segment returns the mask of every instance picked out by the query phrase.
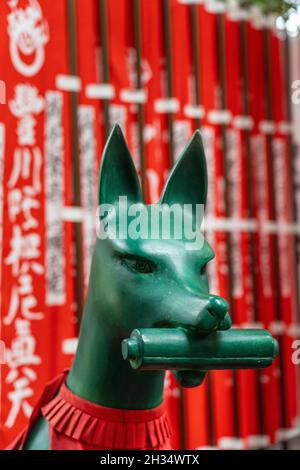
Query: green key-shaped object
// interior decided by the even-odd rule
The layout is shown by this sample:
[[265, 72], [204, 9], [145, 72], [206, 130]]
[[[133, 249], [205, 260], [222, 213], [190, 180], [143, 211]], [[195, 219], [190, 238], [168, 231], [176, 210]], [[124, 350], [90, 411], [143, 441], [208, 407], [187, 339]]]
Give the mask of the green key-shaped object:
[[278, 352], [278, 343], [267, 330], [259, 329], [232, 329], [228, 331], [218, 331], [203, 336], [180, 328], [170, 329], [165, 328], [161, 329], [146, 329], [134, 330], [129, 338], [122, 341], [122, 355], [125, 360], [129, 360], [133, 369], [146, 370], [165, 370], [169, 369], [181, 371], [188, 370], [236, 369], [245, 369], [262, 368], [271, 365]]

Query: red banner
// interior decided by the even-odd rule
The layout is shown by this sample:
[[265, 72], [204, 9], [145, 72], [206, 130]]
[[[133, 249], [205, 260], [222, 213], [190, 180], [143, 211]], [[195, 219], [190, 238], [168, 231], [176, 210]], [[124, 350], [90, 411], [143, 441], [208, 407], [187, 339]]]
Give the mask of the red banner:
[[[243, 97], [243, 84], [247, 82], [247, 77], [243, 77], [242, 65], [241, 61], [244, 52], [242, 52], [240, 22], [227, 20], [225, 25], [227, 102], [231, 117], [231, 123], [227, 130], [227, 153], [226, 157], [227, 165], [227, 182], [229, 190], [229, 202], [228, 213], [230, 217], [230, 244], [232, 256], [231, 267], [231, 275], [234, 322], [238, 327], [254, 328], [259, 326], [257, 320], [256, 313], [254, 284], [252, 274], [256, 261], [251, 251], [251, 245], [250, 232], [254, 227], [249, 215], [251, 210], [249, 206], [251, 196], [247, 193], [251, 190], [248, 181], [248, 165], [247, 158], [250, 159], [246, 132], [251, 128], [252, 120], [245, 116]], [[262, 412], [262, 403], [259, 398], [262, 392], [259, 376], [256, 371], [237, 371], [236, 376], [237, 383], [239, 427], [240, 436], [243, 440], [243, 447], [256, 447], [260, 445], [267, 445], [267, 439], [263, 436], [264, 430], [260, 428], [259, 417]], [[241, 45], [232, 51], [232, 43]]]
[[[226, 251], [226, 234], [215, 227], [216, 219], [225, 216], [224, 172], [221, 142], [221, 130], [215, 119], [219, 114], [220, 103], [219, 98], [219, 81], [216, 51], [217, 51], [216, 16], [206, 11], [203, 6], [198, 7], [199, 23], [200, 71], [199, 69], [201, 106], [198, 110], [203, 115], [201, 129], [207, 160], [209, 183], [209, 193], [206, 214], [206, 222], [205, 226], [207, 239], [214, 248], [216, 259], [208, 265], [210, 280], [210, 289], [211, 293], [219, 294], [228, 299], [229, 295], [227, 258]], [[187, 434], [188, 448], [214, 446], [218, 443], [225, 447], [230, 446], [235, 438], [234, 419], [233, 375], [231, 371], [220, 371], [210, 374], [205, 384], [197, 389], [185, 391]], [[196, 421], [193, 411], [194, 407], [198, 408], [202, 403], [202, 413]]]
[[[62, 93], [54, 89], [54, 81], [58, 68], [63, 73], [66, 66], [64, 52], [67, 46], [63, 41], [66, 16], [63, 2], [54, 10], [50, 2], [45, 2], [32, 1], [2, 2], [0, 9], [0, 21], [2, 34], [1, 47], [1, 58], [6, 64], [3, 78], [7, 84], [7, 106], [0, 108], [0, 117], [5, 137], [4, 188], [1, 320], [1, 336], [6, 345], [6, 364], [2, 368], [1, 425], [0, 437], [2, 446], [8, 443], [25, 424], [45, 383], [65, 362], [63, 358], [62, 343], [64, 336], [73, 336], [72, 314], [71, 310], [72, 294], [68, 276], [68, 245], [68, 232], [64, 230], [61, 215], [56, 216], [68, 200], [66, 177], [68, 165], [67, 140], [68, 130], [64, 112], [64, 102]], [[56, 63], [47, 59], [55, 56], [57, 49], [61, 51]]]
[[[251, 139], [253, 187], [254, 187], [253, 197], [255, 216], [258, 223], [258, 231], [255, 238], [255, 246], [258, 267], [257, 274], [257, 306], [259, 318], [266, 328], [272, 328], [274, 324], [280, 326], [276, 317], [276, 282], [275, 259], [273, 251], [273, 242], [272, 237], [264, 228], [271, 217], [271, 199], [272, 195], [271, 184], [272, 175], [269, 170], [268, 162], [270, 158], [268, 146], [268, 140], [273, 127], [266, 117], [266, 89], [270, 85], [266, 83], [265, 62], [266, 62], [263, 37], [263, 31], [251, 27], [248, 32], [249, 46], [249, 74], [250, 98], [250, 110], [254, 120], [254, 127]], [[277, 359], [274, 366], [263, 371], [260, 378], [264, 388], [264, 417], [266, 430], [273, 443], [282, 418], [280, 408], [281, 392], [279, 363]], [[279, 333], [278, 329], [273, 329], [274, 333]]]
[[285, 96], [284, 67], [284, 38], [271, 31], [270, 36], [270, 46], [272, 85], [272, 106], [275, 129], [272, 145], [272, 164], [274, 183], [276, 190], [273, 195], [275, 208], [278, 234], [277, 239], [279, 254], [280, 302], [282, 320], [285, 326], [281, 349], [283, 374], [285, 394], [284, 398], [286, 421], [286, 428], [279, 431], [279, 439], [286, 439], [299, 424], [299, 417], [297, 407], [297, 384], [296, 380], [298, 366], [292, 362], [293, 343], [299, 334], [299, 326], [296, 317], [296, 303], [297, 289], [296, 282], [297, 268], [295, 260], [296, 256], [293, 233], [291, 231], [293, 221], [292, 206], [292, 172], [290, 171], [293, 152], [292, 148], [289, 144], [289, 137], [290, 127], [286, 110], [286, 100], [290, 98]]
[[[172, 104], [176, 106], [176, 100], [167, 96], [167, 72], [165, 43], [163, 19], [163, 4], [158, 0], [149, 1], [145, 0], [141, 4], [142, 34], [142, 51], [144, 62], [144, 85], [147, 96], [147, 101], [144, 107], [144, 117], [145, 121], [144, 132], [145, 157], [147, 181], [147, 201], [152, 204], [158, 201], [169, 171], [170, 160], [169, 149], [170, 131], [167, 116], [168, 110], [173, 113]], [[180, 389], [172, 374], [168, 373], [166, 377], [165, 388], [165, 397], [169, 416], [173, 431], [172, 440], [173, 449], [181, 449], [183, 434], [180, 406], [181, 394]], [[174, 40], [173, 34], [170, 42]], [[171, 21], [171, 12], [169, 20]]]
[[98, 203], [98, 179], [100, 164], [100, 159], [104, 146], [104, 139], [103, 106], [97, 95], [101, 90], [102, 80], [102, 70], [100, 62], [101, 56], [99, 22], [99, 13], [96, 2], [87, 2], [83, 0], [76, 0], [77, 49], [78, 65], [78, 71], [81, 87], [79, 95], [78, 118], [78, 140], [80, 159], [80, 189], [81, 203], [84, 213], [82, 224], [84, 275], [85, 290], [87, 289], [92, 255], [96, 237], [96, 224], [97, 220], [96, 211]]

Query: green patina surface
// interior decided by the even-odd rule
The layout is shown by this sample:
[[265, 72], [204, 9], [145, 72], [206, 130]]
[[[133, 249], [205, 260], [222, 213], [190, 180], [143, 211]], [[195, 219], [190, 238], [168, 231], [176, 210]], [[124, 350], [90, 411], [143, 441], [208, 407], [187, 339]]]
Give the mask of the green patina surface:
[[[179, 359], [181, 366], [175, 373], [177, 380], [185, 386], [198, 386], [204, 379], [203, 363], [191, 370], [191, 357], [204, 357], [207, 348], [207, 358], [215, 356], [215, 348], [209, 349], [207, 335], [213, 333], [212, 342], [217, 341], [221, 348], [224, 341], [225, 352], [235, 351], [236, 360], [232, 366], [238, 369], [239, 346], [241, 355], [247, 355], [247, 344], [252, 352], [255, 340], [254, 335], [247, 337], [241, 331], [238, 342], [236, 335], [226, 340], [226, 331], [231, 325], [227, 302], [222, 298], [210, 294], [205, 266], [214, 256], [211, 246], [200, 237], [196, 251], [187, 249], [186, 240], [164, 239], [161, 235], [155, 239], [119, 240], [97, 239], [92, 262], [88, 293], [85, 305], [77, 352], [67, 382], [68, 387], [79, 396], [101, 405], [121, 409], [147, 409], [157, 406], [162, 402], [165, 370], [157, 365], [148, 370], [133, 370], [129, 361], [122, 359], [121, 344], [136, 329], [147, 329], [154, 343], [163, 345], [166, 350], [176, 351], [176, 359], [168, 361], [168, 367], [175, 370]], [[120, 128], [116, 125], [104, 150], [99, 183], [99, 203], [117, 205], [119, 196], [126, 196], [129, 204], [143, 204], [139, 182], [131, 157]], [[200, 132], [196, 132], [172, 171], [158, 204], [206, 204], [207, 176], [205, 157]], [[49, 448], [48, 424], [41, 418], [27, 442], [27, 449]], [[192, 332], [194, 341], [199, 346], [189, 349], [183, 337], [185, 332]], [[118, 210], [101, 220], [101, 224], [114, 216], [116, 225], [123, 224]], [[180, 339], [173, 334], [171, 344], [165, 331], [180, 332]], [[259, 341], [257, 336], [257, 351], [266, 352], [259, 348]], [[150, 342], [151, 357], [155, 357], [155, 348], [151, 350]], [[215, 368], [223, 368], [217, 363]], [[157, 357], [161, 354], [157, 348]]]

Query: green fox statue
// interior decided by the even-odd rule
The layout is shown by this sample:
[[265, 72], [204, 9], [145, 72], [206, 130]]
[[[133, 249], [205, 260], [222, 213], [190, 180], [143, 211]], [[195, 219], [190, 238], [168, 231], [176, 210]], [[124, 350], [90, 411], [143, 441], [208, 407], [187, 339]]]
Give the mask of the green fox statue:
[[[71, 369], [49, 384], [34, 411], [28, 427], [15, 443], [14, 449], [170, 449], [170, 431], [163, 405], [163, 393], [165, 370], [172, 369], [178, 381], [182, 386], [196, 386], [202, 382], [208, 369], [215, 368], [262, 367], [270, 364], [277, 353], [276, 343], [268, 332], [227, 331], [231, 326], [227, 301], [209, 293], [206, 265], [214, 256], [213, 250], [201, 235], [195, 249], [188, 249], [187, 241], [174, 236], [167, 239], [160, 233], [154, 238], [122, 238], [106, 236], [97, 237], [92, 263], [88, 292], [83, 315], [77, 351]], [[143, 204], [139, 181], [127, 145], [118, 124], [113, 130], [104, 150], [99, 181], [99, 204], [117, 209], [98, 216], [100, 225], [108, 233], [108, 221], [120, 229], [125, 222], [118, 204], [119, 198], [125, 196], [129, 205], [135, 205], [149, 215], [152, 207]], [[197, 130], [172, 170], [157, 206], [205, 205], [207, 194], [207, 171], [201, 135]], [[194, 211], [188, 214], [194, 224]]]

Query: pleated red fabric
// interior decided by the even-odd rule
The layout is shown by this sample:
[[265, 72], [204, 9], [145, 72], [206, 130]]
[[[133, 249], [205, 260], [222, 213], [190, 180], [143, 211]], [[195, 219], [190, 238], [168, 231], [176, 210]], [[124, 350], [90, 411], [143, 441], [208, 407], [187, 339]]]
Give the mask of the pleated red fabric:
[[28, 425], [15, 441], [8, 446], [5, 450], [22, 450], [30, 433], [33, 429], [41, 413], [49, 421], [50, 441], [50, 450], [167, 450], [171, 450], [170, 441], [171, 433], [164, 405], [148, 410], [122, 410], [101, 406], [88, 401], [72, 393], [65, 384], [69, 370], [65, 371], [47, 384], [41, 397], [34, 409]]
[[51, 449], [64, 450], [71, 449], [94, 450], [119, 449], [162, 450], [170, 449], [170, 430], [163, 404], [153, 409], [147, 410], [122, 410], [100, 406], [81, 398], [73, 393], [63, 384], [58, 395], [42, 408], [43, 415], [50, 423], [50, 437]]

